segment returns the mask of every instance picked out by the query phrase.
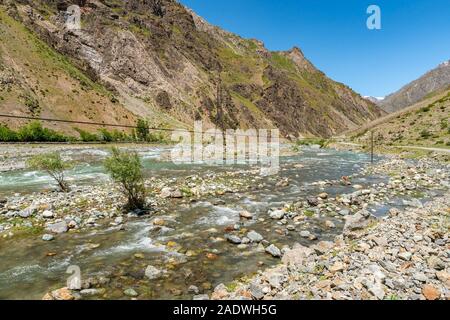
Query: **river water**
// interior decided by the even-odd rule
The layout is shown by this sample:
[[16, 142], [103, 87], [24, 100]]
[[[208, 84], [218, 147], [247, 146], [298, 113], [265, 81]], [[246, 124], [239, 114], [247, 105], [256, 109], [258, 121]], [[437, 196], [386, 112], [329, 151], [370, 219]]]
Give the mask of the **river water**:
[[[239, 211], [246, 210], [253, 213], [256, 219], [245, 222], [243, 228], [259, 232], [265, 239], [281, 248], [298, 242], [308, 246], [315, 242], [299, 237], [299, 231], [306, 229], [319, 236], [319, 240], [331, 239], [342, 230], [342, 219], [327, 218], [335, 223], [338, 228], [331, 230], [323, 227], [323, 220], [310, 218], [306, 225], [292, 232], [280, 234], [277, 229], [286, 229], [269, 218], [267, 213], [270, 208], [282, 207], [287, 202], [304, 200], [308, 195], [315, 195], [324, 191], [332, 195], [354, 192], [352, 188], [337, 184], [323, 188], [312, 182], [338, 179], [358, 172], [371, 161], [367, 154], [332, 150], [306, 149], [300, 154], [281, 158], [281, 170], [278, 177], [290, 178], [290, 185], [283, 188], [275, 187], [275, 179], [271, 177], [264, 178], [266, 185], [263, 189], [246, 191], [238, 194], [226, 194], [219, 198], [203, 198], [200, 202], [188, 203], [174, 201], [163, 216], [159, 216], [168, 222], [166, 227], [158, 228], [151, 225], [152, 217], [144, 217], [128, 220], [123, 231], [113, 227], [59, 235], [55, 241], [43, 242], [40, 235], [17, 239], [0, 239], [0, 299], [40, 299], [49, 290], [65, 286], [67, 268], [72, 265], [80, 266], [83, 278], [104, 276], [112, 280], [103, 286], [106, 290], [105, 295], [95, 298], [114, 299], [126, 298], [122, 291], [131, 287], [139, 293], [139, 299], [191, 299], [193, 294], [188, 292], [188, 286], [195, 285], [206, 294], [219, 283], [228, 283], [237, 278], [254, 273], [260, 269], [275, 264], [279, 261], [250, 245], [246, 250], [220, 240], [224, 235], [224, 228], [239, 221]], [[159, 159], [164, 150], [155, 147], [138, 151], [143, 157], [146, 176], [176, 177], [197, 174], [206, 174], [223, 170], [245, 170], [245, 166], [233, 167], [216, 167], [197, 164], [178, 166]], [[107, 178], [99, 162], [108, 154], [102, 149], [75, 151], [66, 151], [64, 157], [85, 161], [67, 175], [73, 184], [103, 183]], [[50, 187], [50, 178], [35, 172], [15, 171], [0, 174], [0, 195], [38, 191]], [[147, 264], [165, 270], [164, 276], [157, 280], [148, 280], [143, 276]], [[387, 177], [359, 176], [352, 182], [365, 186], [387, 181]], [[207, 253], [213, 253], [215, 258], [208, 257]], [[384, 212], [388, 208], [380, 207]], [[49, 256], [49, 252], [58, 254]]]

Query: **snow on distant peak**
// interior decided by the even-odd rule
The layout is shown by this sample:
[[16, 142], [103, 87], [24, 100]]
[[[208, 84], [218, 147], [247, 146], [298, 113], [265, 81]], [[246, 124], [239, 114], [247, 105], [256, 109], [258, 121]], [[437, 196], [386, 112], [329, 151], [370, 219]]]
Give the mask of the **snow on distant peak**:
[[373, 100], [382, 101], [386, 98], [384, 97], [378, 97], [368, 96], [364, 96], [365, 99]]

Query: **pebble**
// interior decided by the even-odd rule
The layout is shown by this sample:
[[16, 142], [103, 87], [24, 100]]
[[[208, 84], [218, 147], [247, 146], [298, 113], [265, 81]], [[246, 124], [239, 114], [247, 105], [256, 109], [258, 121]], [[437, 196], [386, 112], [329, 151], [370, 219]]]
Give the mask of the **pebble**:
[[51, 241], [55, 239], [55, 237], [53, 235], [49, 234], [45, 234], [42, 236], [42, 240], [45, 241]]
[[138, 295], [138, 294], [134, 289], [130, 288], [125, 290], [124, 289], [124, 293], [126, 296], [133, 297], [137, 297]]
[[153, 280], [157, 279], [161, 277], [163, 273], [163, 271], [153, 266], [149, 265], [145, 270], [145, 275], [147, 279]]
[[280, 220], [284, 218], [285, 214], [286, 213], [282, 210], [277, 210], [270, 212], [269, 216], [273, 219], [278, 220]]
[[398, 254], [398, 257], [403, 260], [406, 261], [410, 261], [412, 256], [413, 255], [409, 252], [405, 251], [406, 252], [402, 252]]
[[59, 222], [47, 225], [46, 230], [53, 233], [59, 234], [64, 233], [68, 231], [68, 226], [66, 222], [64, 221], [60, 221], [62, 222]]
[[46, 210], [42, 213], [42, 215], [43, 217], [47, 219], [50, 219], [54, 217], [54, 213], [52, 211]]
[[247, 211], [242, 211], [238, 214], [240, 214], [240, 217], [247, 219], [251, 219], [253, 218], [253, 214]]
[[279, 258], [282, 256], [281, 250], [277, 247], [274, 245], [272, 244], [266, 248], [265, 251], [274, 257]]
[[260, 242], [264, 239], [263, 236], [258, 233], [254, 231], [250, 231], [247, 235], [247, 238], [250, 239], [251, 242], [259, 243]]
[[226, 237], [227, 241], [233, 244], [241, 244], [242, 242], [242, 240], [237, 236], [229, 234], [227, 234], [226, 236], [225, 234], [225, 239]]

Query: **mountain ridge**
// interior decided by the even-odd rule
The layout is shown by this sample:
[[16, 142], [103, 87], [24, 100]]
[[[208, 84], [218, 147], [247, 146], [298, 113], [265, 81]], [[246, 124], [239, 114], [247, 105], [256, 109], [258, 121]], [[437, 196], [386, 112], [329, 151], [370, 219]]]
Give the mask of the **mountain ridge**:
[[429, 94], [450, 85], [450, 59], [441, 63], [435, 68], [427, 72], [417, 79], [407, 84], [397, 91], [389, 95], [383, 100], [378, 103], [386, 112], [391, 113], [412, 105], [418, 102]]
[[[30, 29], [34, 30], [38, 36], [58, 52], [64, 55], [87, 75], [107, 88], [129, 112], [137, 116], [149, 118], [153, 125], [172, 127], [190, 126], [194, 120], [203, 120], [206, 126], [217, 126], [225, 128], [279, 128], [285, 136], [331, 136], [342, 131], [359, 126], [382, 115], [383, 111], [346, 86], [330, 79], [311, 64], [297, 46], [288, 51], [270, 52], [261, 41], [243, 38], [214, 26], [177, 2], [172, 0], [76, 1], [82, 7], [82, 31], [69, 31], [64, 28], [64, 10], [69, 6], [69, 1], [17, 1], [3, 0], [10, 14]], [[221, 104], [217, 103], [219, 91]]]

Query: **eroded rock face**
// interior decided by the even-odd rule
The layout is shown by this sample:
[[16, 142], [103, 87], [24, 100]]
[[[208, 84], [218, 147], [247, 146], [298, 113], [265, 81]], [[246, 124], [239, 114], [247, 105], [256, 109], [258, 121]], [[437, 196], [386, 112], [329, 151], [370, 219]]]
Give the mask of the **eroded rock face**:
[[[327, 78], [310, 63], [298, 48], [285, 52], [270, 53], [258, 40], [246, 40], [212, 26], [176, 1], [170, 0], [131, 0], [113, 5], [100, 1], [79, 0], [74, 2], [81, 7], [83, 26], [81, 30], [67, 30], [64, 25], [65, 14], [69, 1], [46, 1], [53, 15], [48, 20], [38, 13], [44, 1], [23, 1], [29, 5], [16, 4], [17, 16], [31, 29], [35, 30], [39, 36], [57, 50], [71, 58], [89, 77], [102, 83], [117, 95], [127, 108], [138, 116], [155, 117], [155, 112], [162, 113], [172, 119], [187, 123], [201, 119], [209, 125], [214, 124], [236, 129], [246, 122], [246, 126], [268, 128], [279, 127], [284, 134], [308, 133], [328, 136], [382, 115], [381, 110], [346, 87]], [[291, 77], [303, 78], [308, 83], [307, 88]], [[216, 97], [220, 91], [220, 106]]]

